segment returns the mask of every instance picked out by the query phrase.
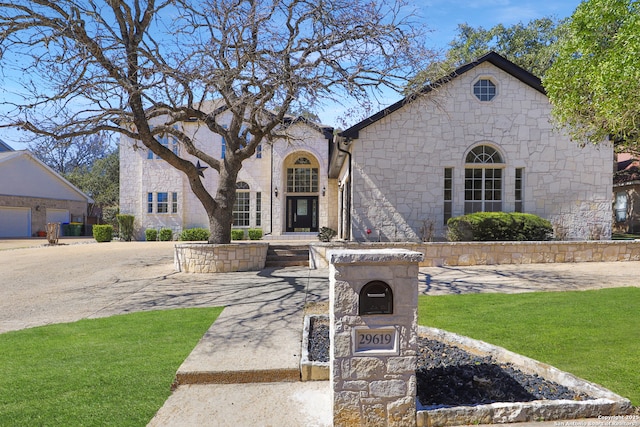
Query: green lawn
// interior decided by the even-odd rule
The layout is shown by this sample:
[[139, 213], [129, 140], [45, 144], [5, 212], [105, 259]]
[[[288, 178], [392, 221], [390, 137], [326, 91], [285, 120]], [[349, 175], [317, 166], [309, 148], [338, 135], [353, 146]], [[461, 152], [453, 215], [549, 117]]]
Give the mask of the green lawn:
[[419, 300], [419, 324], [439, 328], [488, 342], [552, 365], [577, 376], [602, 385], [620, 395], [629, 398], [634, 406], [640, 405], [640, 288], [618, 288], [579, 292], [556, 292], [513, 294], [478, 294], [439, 296], [421, 296]]
[[106, 426], [145, 426], [167, 399], [177, 369], [221, 312], [223, 308], [187, 309], [144, 312], [42, 327], [0, 334], [0, 426]]

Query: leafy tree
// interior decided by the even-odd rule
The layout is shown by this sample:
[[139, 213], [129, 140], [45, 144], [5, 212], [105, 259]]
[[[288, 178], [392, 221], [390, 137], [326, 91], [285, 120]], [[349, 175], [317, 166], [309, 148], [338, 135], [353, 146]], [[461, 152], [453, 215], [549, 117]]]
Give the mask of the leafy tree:
[[564, 36], [564, 27], [566, 20], [560, 20], [550, 17], [538, 18], [525, 24], [521, 22], [509, 27], [499, 24], [489, 29], [479, 27], [475, 28], [465, 23], [458, 25], [456, 38], [449, 44], [450, 47], [441, 61], [434, 62], [413, 80], [410, 89], [415, 89], [422, 85], [436, 80], [450, 73], [462, 65], [469, 63], [486, 54], [493, 51], [537, 76], [542, 77], [551, 65], [557, 53], [556, 43]]
[[[243, 162], [254, 154], [258, 145], [283, 135], [286, 112], [313, 109], [320, 101], [365, 101], [384, 86], [401, 90], [409, 76], [421, 69], [430, 57], [420, 45], [422, 26], [414, 25], [401, 0], [330, 0], [309, 2], [305, 0], [5, 0], [0, 6], [0, 49], [4, 74], [19, 72], [18, 83], [22, 83], [23, 100], [8, 99], [15, 108], [3, 116], [4, 125], [17, 126], [38, 134], [63, 139], [104, 131], [118, 132], [136, 140], [186, 176], [191, 188], [209, 216], [210, 243], [230, 243], [236, 178]], [[174, 124], [193, 119], [227, 140], [224, 160], [209, 155]], [[212, 194], [203, 186], [196, 160], [219, 173], [218, 188]], [[179, 156], [158, 142], [159, 135], [172, 135], [182, 144]], [[213, 99], [221, 103], [221, 108], [211, 112], [200, 107]], [[227, 128], [218, 120], [221, 109], [233, 115]], [[163, 122], [149, 126], [154, 119]]]
[[89, 216], [95, 216], [100, 215], [105, 208], [118, 206], [119, 202], [119, 152], [117, 149], [111, 151], [108, 155], [102, 158], [95, 160], [92, 165], [74, 169], [74, 171], [64, 175], [68, 180], [92, 198], [95, 202], [90, 207]]
[[580, 4], [568, 23], [568, 34], [559, 47], [559, 56], [547, 73], [543, 81], [553, 106], [553, 114], [558, 123], [567, 128], [574, 139], [597, 144], [611, 136], [620, 143], [618, 149], [634, 148], [637, 152], [639, 142], [638, 127], [640, 120], [640, 47], [640, 3], [636, 0], [587, 0]]

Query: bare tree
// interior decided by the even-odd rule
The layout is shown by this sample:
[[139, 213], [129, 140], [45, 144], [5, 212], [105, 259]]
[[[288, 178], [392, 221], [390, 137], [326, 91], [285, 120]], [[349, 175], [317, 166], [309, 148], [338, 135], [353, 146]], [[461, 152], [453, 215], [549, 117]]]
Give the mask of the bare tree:
[[28, 143], [29, 150], [38, 158], [54, 170], [64, 175], [71, 173], [78, 169], [91, 167], [95, 161], [103, 158], [111, 154], [114, 149], [113, 143], [107, 134], [99, 133], [71, 139], [64, 139], [60, 140], [50, 137], [37, 138]]
[[[191, 188], [204, 207], [210, 220], [211, 243], [229, 243], [236, 181], [242, 162], [253, 154], [259, 144], [270, 142], [284, 133], [287, 111], [313, 110], [319, 101], [339, 101], [347, 99], [364, 103], [383, 86], [401, 90], [409, 77], [422, 68], [430, 57], [421, 45], [420, 28], [400, 0], [313, 0], [159, 0], [0, 0], [0, 51], [5, 82], [16, 76], [21, 89], [6, 101], [1, 126], [15, 126], [40, 135], [63, 139], [104, 131], [118, 132], [134, 139], [187, 176]], [[224, 160], [210, 156], [175, 124], [187, 120], [196, 120], [227, 140]], [[159, 135], [173, 135], [188, 154], [217, 171], [220, 180], [215, 195], [205, 189], [195, 162], [175, 154], [156, 140]], [[233, 113], [231, 123], [225, 127], [218, 120], [222, 111]], [[214, 99], [222, 106], [212, 112], [200, 107]]]

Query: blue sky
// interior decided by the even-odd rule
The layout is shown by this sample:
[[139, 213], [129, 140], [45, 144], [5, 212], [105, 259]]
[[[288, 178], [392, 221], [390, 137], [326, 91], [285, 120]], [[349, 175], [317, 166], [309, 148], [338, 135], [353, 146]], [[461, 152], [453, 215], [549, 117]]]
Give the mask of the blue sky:
[[[466, 23], [473, 27], [481, 27], [488, 29], [501, 23], [507, 27], [521, 22], [526, 23], [534, 19], [545, 17], [552, 17], [560, 19], [570, 17], [582, 0], [540, 0], [536, 1], [524, 0], [413, 0], [420, 18], [424, 20], [428, 33], [427, 47], [440, 51], [445, 51], [456, 35], [458, 25]], [[340, 106], [330, 105], [323, 111], [319, 111], [318, 114], [323, 124], [341, 127], [340, 118], [344, 113], [345, 109]], [[391, 92], [386, 92], [380, 99], [379, 110], [401, 99], [401, 95]], [[355, 124], [351, 119], [349, 125]]]
[[[488, 29], [500, 23], [508, 26], [521, 22], [525, 23], [533, 19], [549, 16], [563, 18], [571, 16], [575, 9], [581, 2], [580, 0], [540, 0], [536, 1], [522, 0], [414, 0], [421, 18], [425, 21], [425, 26], [431, 31], [428, 36], [427, 45], [432, 48], [445, 50], [448, 44], [455, 37], [458, 24], [466, 23], [474, 27], [481, 26]], [[318, 114], [324, 124], [339, 127], [337, 117], [342, 114], [343, 108], [332, 106]], [[0, 138], [16, 149], [23, 149], [27, 147], [17, 142], [19, 135], [15, 132], [4, 129], [0, 129]], [[390, 94], [389, 98], [384, 100], [390, 104], [400, 99], [400, 95]]]
[[458, 24], [466, 23], [474, 27], [482, 26], [487, 29], [501, 23], [507, 26], [521, 22], [525, 23], [533, 19], [549, 16], [559, 18], [563, 18], [571, 16], [581, 0], [540, 0], [536, 1], [522, 0], [415, 0], [421, 9], [421, 13], [428, 28], [432, 30], [431, 37], [434, 47], [445, 48], [455, 35]]

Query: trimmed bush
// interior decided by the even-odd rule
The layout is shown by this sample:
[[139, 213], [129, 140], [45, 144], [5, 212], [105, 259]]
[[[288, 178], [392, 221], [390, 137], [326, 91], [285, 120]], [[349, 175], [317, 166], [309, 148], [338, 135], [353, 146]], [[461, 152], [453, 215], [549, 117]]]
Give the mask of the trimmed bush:
[[92, 230], [94, 239], [98, 242], [111, 242], [113, 235], [113, 225], [103, 224], [101, 225], [94, 225]]
[[337, 235], [336, 231], [330, 228], [326, 227], [321, 227], [321, 228], [318, 235], [318, 239], [322, 242], [330, 242], [332, 238], [336, 236]]
[[543, 241], [550, 240], [554, 231], [550, 222], [536, 215], [520, 213], [488, 212], [479, 212], [449, 219], [447, 223], [449, 230], [449, 240], [454, 241]]
[[232, 229], [231, 232], [231, 240], [244, 240], [245, 236], [245, 231], [242, 229]]
[[184, 241], [208, 241], [210, 234], [209, 230], [202, 228], [192, 228], [188, 229], [184, 229], [180, 235], [179, 240]]
[[151, 228], [145, 230], [145, 240], [148, 241], [156, 241], [158, 237], [158, 231], [155, 229], [151, 229]]
[[263, 236], [263, 232], [262, 229], [258, 228], [248, 229], [248, 236], [250, 240], [261, 240]]
[[121, 239], [127, 241], [131, 241], [133, 237], [134, 229], [134, 220], [136, 218], [132, 215], [122, 214], [117, 215], [117, 219], [119, 226], [119, 235]]
[[173, 238], [173, 230], [169, 228], [161, 228], [159, 234], [159, 240], [162, 241], [171, 241]]

